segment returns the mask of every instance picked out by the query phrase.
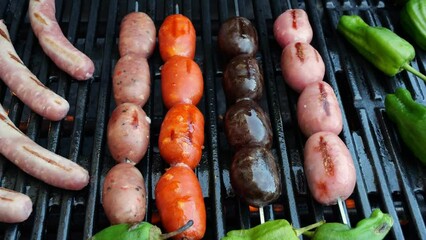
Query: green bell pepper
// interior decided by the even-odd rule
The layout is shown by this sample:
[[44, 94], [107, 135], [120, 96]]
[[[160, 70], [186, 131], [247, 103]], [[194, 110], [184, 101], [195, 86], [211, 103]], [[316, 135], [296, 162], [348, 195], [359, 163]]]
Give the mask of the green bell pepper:
[[402, 27], [413, 39], [421, 49], [426, 50], [426, 0], [409, 0], [404, 6], [400, 14], [400, 19]]
[[268, 221], [264, 223], [249, 229], [237, 230], [233, 230], [227, 233], [227, 235], [221, 240], [280, 240], [284, 239], [289, 240], [299, 240], [298, 236], [304, 233], [302, 232], [308, 231], [322, 225], [324, 221], [319, 222], [300, 229], [294, 229], [288, 221], [284, 219], [280, 219], [278, 220], [274, 220]]
[[426, 106], [423, 105], [414, 101], [409, 91], [403, 88], [397, 88], [394, 94], [387, 94], [385, 98], [385, 109], [391, 121], [393, 121], [396, 125], [399, 133], [403, 141], [406, 145], [421, 162], [426, 165]]
[[347, 225], [340, 223], [329, 223], [323, 224], [314, 231], [309, 231], [302, 234], [314, 240], [379, 240], [384, 239], [387, 234], [390, 230], [393, 225], [393, 221], [392, 217], [388, 214], [382, 213], [380, 209], [375, 209], [372, 213], [369, 218], [366, 218], [358, 222], [355, 228], [351, 228]]
[[193, 221], [192, 220], [188, 221], [189, 222], [174, 232], [162, 234], [161, 229], [156, 226], [151, 224], [147, 222], [142, 222], [134, 225], [126, 224], [125, 223], [121, 224], [113, 225], [100, 231], [87, 240], [161, 240], [170, 238], [181, 233], [193, 225]]
[[395, 75], [404, 69], [411, 72], [426, 82], [426, 76], [421, 73], [408, 64], [415, 58], [415, 51], [413, 46], [408, 42], [387, 28], [381, 27], [374, 27], [370, 26], [360, 17], [356, 15], [343, 15], [339, 20], [337, 27], [337, 30], [346, 38], [348, 42], [352, 44], [361, 55], [380, 70], [390, 77]]

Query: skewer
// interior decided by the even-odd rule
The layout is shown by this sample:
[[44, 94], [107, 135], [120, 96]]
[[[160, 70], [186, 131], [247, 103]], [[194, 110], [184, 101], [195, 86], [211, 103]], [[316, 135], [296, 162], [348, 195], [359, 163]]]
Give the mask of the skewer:
[[263, 224], [265, 221], [264, 211], [263, 207], [259, 207], [260, 222], [260, 224]]
[[342, 199], [339, 196], [338, 200], [338, 204], [342, 220], [345, 225], [348, 225], [348, 215], [346, 210], [345, 205]]
[[238, 0], [234, 0], [235, 13], [238, 18], [239, 14]]
[[138, 1], [135, 1], [135, 12], [138, 12], [139, 10], [139, 5]]
[[175, 6], [175, 14], [179, 14], [179, 6], [177, 3]]

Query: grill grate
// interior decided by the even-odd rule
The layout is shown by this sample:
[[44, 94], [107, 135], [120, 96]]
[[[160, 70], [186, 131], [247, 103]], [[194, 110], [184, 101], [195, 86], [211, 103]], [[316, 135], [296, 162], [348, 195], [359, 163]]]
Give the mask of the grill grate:
[[[49, 122], [32, 113], [0, 81], [0, 100], [13, 122], [31, 138], [43, 146], [84, 166], [92, 176], [89, 186], [82, 191], [70, 192], [48, 186], [25, 174], [0, 155], [0, 185], [28, 194], [34, 202], [33, 214], [22, 224], [0, 224], [0, 239], [84, 239], [109, 225], [101, 205], [100, 192], [105, 174], [114, 164], [105, 142], [106, 124], [115, 105], [111, 93], [111, 75], [118, 56], [117, 40], [120, 20], [136, 7], [151, 16], [158, 28], [166, 16], [175, 12], [175, 4], [179, 5], [180, 12], [192, 19], [197, 32], [197, 47], [195, 59], [203, 71], [205, 83], [204, 97], [198, 105], [206, 120], [205, 147], [200, 165], [196, 171], [202, 187], [207, 209], [207, 226], [206, 239], [219, 239], [230, 229], [247, 228], [259, 224], [259, 215], [234, 196], [229, 180], [229, 165], [232, 152], [226, 142], [222, 118], [226, 109], [221, 81], [224, 62], [217, 50], [217, 33], [221, 22], [235, 14], [234, 2], [230, 0], [208, 1], [183, 1], [95, 0], [57, 1], [57, 17], [68, 38], [94, 60], [96, 68], [94, 79], [87, 82], [71, 81], [69, 76], [59, 71], [43, 53], [32, 33], [27, 16], [28, 0], [1, 0], [0, 5], [0, 18], [5, 19], [14, 45], [24, 62], [47, 86], [67, 99], [71, 106], [69, 116], [61, 122]], [[298, 129], [296, 118], [297, 95], [283, 83], [279, 64], [281, 51], [272, 34], [272, 23], [283, 10], [290, 8], [305, 8], [308, 14], [314, 31], [313, 45], [322, 56], [326, 66], [325, 80], [333, 87], [342, 108], [344, 127], [340, 136], [348, 146], [354, 159], [357, 172], [357, 185], [353, 197], [356, 207], [347, 209], [351, 225], [369, 215], [372, 208], [379, 207], [397, 219], [387, 239], [426, 239], [425, 169], [400, 141], [395, 129], [384, 112], [384, 96], [400, 85], [411, 90], [417, 100], [426, 103], [426, 85], [405, 71], [390, 79], [376, 70], [354, 51], [334, 29], [341, 14], [360, 14], [369, 24], [387, 27], [404, 36], [397, 20], [398, 9], [379, 0], [252, 0], [238, 0], [239, 14], [252, 20], [258, 31], [260, 48], [257, 57], [262, 66], [265, 82], [265, 95], [260, 104], [269, 113], [274, 132], [273, 153], [278, 157], [283, 185], [283, 194], [275, 204], [265, 207], [265, 220], [287, 218], [296, 228], [323, 219], [330, 221], [341, 221], [337, 206], [323, 207], [311, 199], [303, 173], [303, 146], [305, 139]], [[151, 119], [151, 142], [146, 156], [138, 166], [145, 177], [147, 188], [147, 220], [156, 221], [154, 193], [155, 185], [166, 166], [159, 156], [157, 142], [161, 123], [165, 112], [161, 98], [159, 69], [162, 62], [157, 50], [149, 60], [152, 79], [151, 98], [144, 108]], [[418, 49], [413, 66], [425, 73], [426, 53]]]

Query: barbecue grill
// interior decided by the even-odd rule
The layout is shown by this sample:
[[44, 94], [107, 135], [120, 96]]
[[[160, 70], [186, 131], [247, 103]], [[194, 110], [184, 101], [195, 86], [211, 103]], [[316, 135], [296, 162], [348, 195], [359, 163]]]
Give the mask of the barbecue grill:
[[[67, 191], [48, 186], [24, 173], [0, 155], [0, 185], [29, 195], [34, 203], [33, 213], [27, 221], [19, 224], [0, 224], [0, 239], [85, 239], [109, 225], [102, 208], [100, 193], [106, 172], [115, 164], [108, 151], [105, 140], [107, 120], [115, 106], [111, 91], [111, 79], [113, 68], [118, 58], [118, 32], [121, 19], [130, 11], [143, 11], [152, 17], [158, 29], [165, 17], [174, 13], [177, 3], [181, 12], [192, 20], [197, 32], [197, 47], [195, 59], [203, 71], [205, 84], [203, 99], [198, 105], [206, 119], [205, 146], [202, 159], [196, 170], [202, 188], [207, 210], [207, 231], [204, 239], [220, 239], [228, 230], [252, 227], [260, 223], [259, 212], [241, 201], [235, 195], [230, 184], [230, 162], [233, 152], [227, 144], [223, 127], [223, 116], [227, 108], [221, 82], [225, 61], [217, 49], [217, 35], [220, 24], [237, 13], [232, 0], [205, 1], [91, 0], [56, 1], [56, 16], [66, 36], [79, 48], [95, 61], [96, 70], [93, 79], [85, 82], [77, 82], [61, 71], [45, 56], [32, 32], [27, 15], [28, 0], [0, 0], [0, 18], [5, 19], [14, 45], [23, 61], [47, 86], [67, 99], [71, 106], [68, 116], [61, 122], [50, 122], [33, 113], [24, 105], [0, 81], [0, 100], [13, 122], [27, 135], [46, 148], [79, 163], [89, 171], [91, 178], [89, 185], [81, 191]], [[283, 190], [279, 200], [264, 208], [265, 220], [285, 218], [297, 228], [323, 219], [342, 222], [338, 206], [323, 206], [312, 200], [303, 171], [303, 146], [306, 139], [299, 130], [296, 118], [296, 103], [298, 95], [283, 82], [279, 65], [281, 50], [273, 38], [272, 23], [280, 13], [289, 8], [302, 8], [307, 11], [314, 33], [313, 45], [321, 54], [326, 66], [325, 80], [333, 87], [342, 110], [344, 127], [340, 136], [347, 145], [353, 157], [357, 174], [357, 187], [345, 207], [351, 225], [368, 216], [373, 208], [379, 208], [393, 216], [395, 223], [387, 239], [426, 239], [425, 167], [419, 163], [404, 144], [384, 111], [384, 96], [400, 86], [408, 88], [419, 102], [426, 103], [426, 85], [411, 74], [403, 72], [394, 77], [387, 77], [364, 60], [336, 31], [337, 21], [342, 14], [359, 14], [370, 24], [386, 26], [406, 38], [398, 22], [399, 9], [384, 0], [237, 0], [239, 15], [249, 18], [258, 30], [259, 50], [256, 56], [263, 70], [265, 82], [265, 92], [260, 104], [270, 116], [274, 135], [273, 153], [277, 156]], [[149, 60], [152, 82], [151, 98], [144, 108], [152, 120], [150, 146], [144, 159], [137, 165], [146, 181], [148, 199], [146, 220], [159, 224], [154, 195], [155, 186], [166, 166], [160, 157], [157, 142], [162, 120], [166, 112], [161, 99], [160, 76], [161, 59], [157, 50]], [[417, 54], [412, 66], [425, 73], [426, 69], [426, 52], [416, 48]]]

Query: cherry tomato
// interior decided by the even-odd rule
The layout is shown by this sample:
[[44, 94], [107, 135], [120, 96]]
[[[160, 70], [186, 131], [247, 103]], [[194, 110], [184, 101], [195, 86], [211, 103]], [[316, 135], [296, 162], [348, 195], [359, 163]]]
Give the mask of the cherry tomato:
[[161, 58], [166, 62], [170, 58], [175, 55], [185, 56], [193, 59], [195, 54], [196, 36], [195, 28], [189, 18], [183, 15], [179, 14], [173, 14], [166, 17], [163, 23], [160, 27], [158, 36], [159, 42], [159, 47]]
[[197, 105], [203, 94], [203, 89], [204, 85], [202, 73], [197, 63], [188, 57], [174, 56], [163, 65], [161, 72], [161, 85], [163, 101], [166, 107], [169, 108], [178, 103], [185, 103]]
[[159, 149], [161, 157], [172, 166], [178, 163], [186, 163], [190, 168], [195, 169], [201, 159], [203, 145], [204, 143], [204, 117], [198, 108], [191, 104], [178, 104], [169, 109], [162, 123], [159, 136]]

